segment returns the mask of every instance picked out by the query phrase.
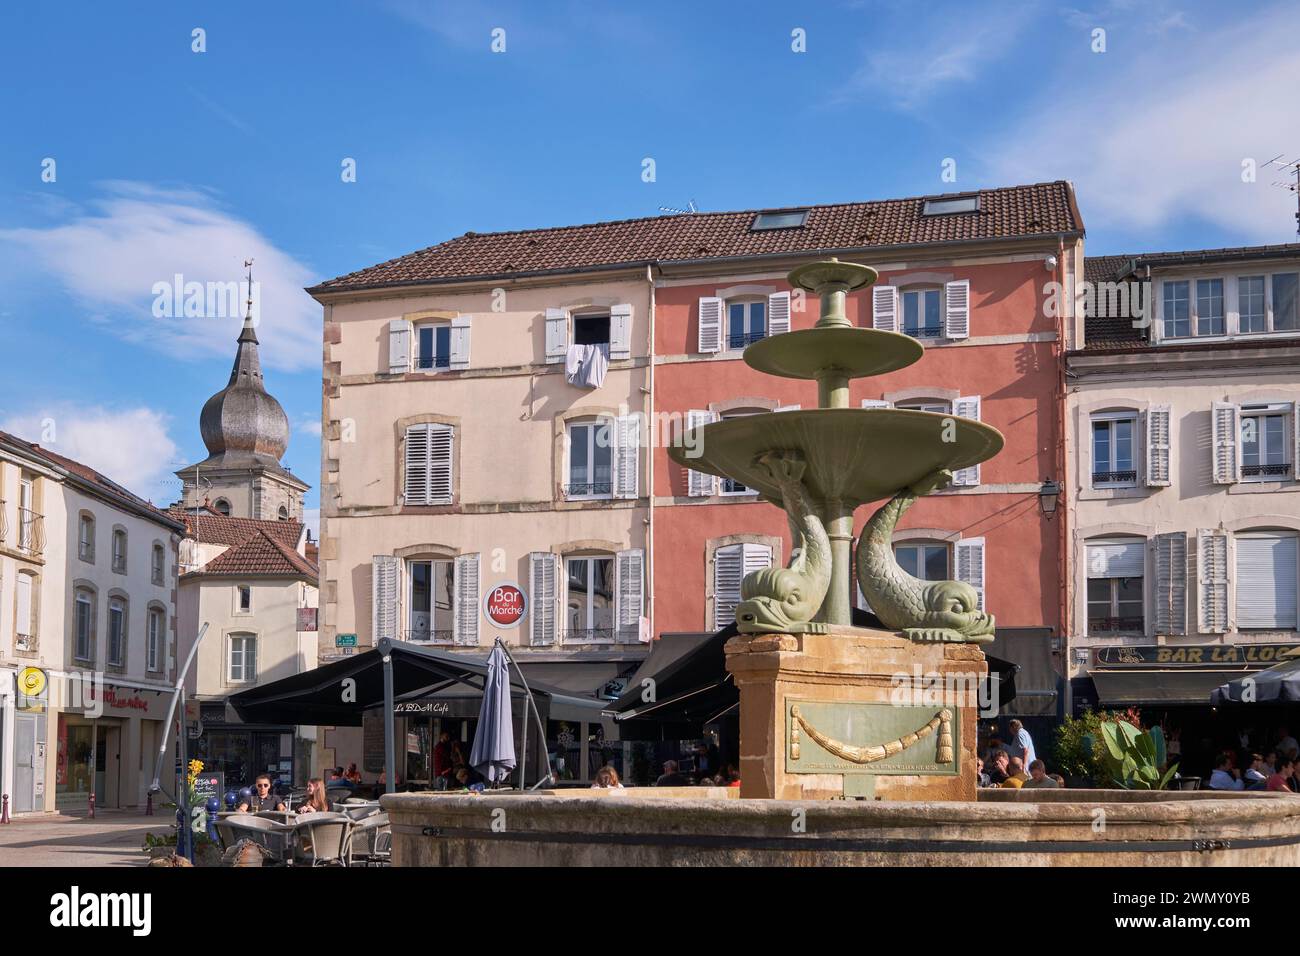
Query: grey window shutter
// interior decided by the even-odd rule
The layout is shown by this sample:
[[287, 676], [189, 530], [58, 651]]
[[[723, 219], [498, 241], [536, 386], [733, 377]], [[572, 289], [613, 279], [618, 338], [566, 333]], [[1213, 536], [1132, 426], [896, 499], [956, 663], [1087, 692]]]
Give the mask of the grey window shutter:
[[1171, 408], [1168, 404], [1151, 406], [1145, 414], [1146, 472], [1146, 485], [1152, 487], [1162, 487], [1171, 485]]
[[635, 414], [618, 417], [612, 424], [615, 433], [614, 458], [614, 497], [626, 499], [637, 499], [639, 491], [640, 416]]
[[1228, 605], [1228, 540], [1226, 534], [1212, 530], [1200, 529], [1197, 535], [1198, 614], [1199, 628], [1202, 633], [1223, 633], [1229, 630]]
[[565, 310], [557, 308], [546, 308], [545, 313], [545, 336], [546, 362], [551, 364], [564, 362], [568, 351], [568, 315]]
[[791, 295], [788, 291], [768, 295], [768, 335], [775, 335], [790, 331], [791, 325]]
[[454, 588], [455, 596], [453, 618], [453, 636], [455, 644], [470, 646], [479, 644], [479, 603], [480, 555], [475, 553], [456, 556], [454, 568]]
[[1249, 534], [1236, 537], [1236, 625], [1240, 628], [1263, 628], [1293, 631], [1297, 626], [1297, 538], [1290, 534]]
[[[967, 396], [956, 399], [954, 406], [954, 415], [977, 421], [981, 420], [982, 405], [980, 396]], [[981, 466], [978, 464], [957, 470], [954, 474], [952, 484], [956, 486], [978, 486], [981, 481]]]
[[450, 334], [450, 347], [449, 368], [453, 370], [468, 369], [470, 362], [470, 350], [472, 315], [458, 315], [452, 319]]
[[389, 322], [389, 365], [388, 372], [393, 373], [403, 373], [410, 370], [411, 358], [411, 346], [412, 334], [410, 322], [404, 319], [394, 319]]
[[[707, 497], [715, 494], [715, 477], [710, 474], [688, 468], [688, 495], [692, 497]], [[687, 429], [693, 429], [714, 420], [710, 411], [693, 409], [687, 411]]]
[[428, 453], [429, 491], [428, 504], [449, 504], [453, 503], [454, 447], [454, 427], [446, 424], [432, 424], [427, 426], [429, 430]]
[[970, 280], [959, 280], [945, 283], [945, 337], [949, 339], [965, 339], [969, 337], [970, 313]]
[[1213, 481], [1217, 484], [1231, 484], [1240, 481], [1240, 455], [1239, 448], [1240, 426], [1240, 415], [1238, 406], [1230, 403], [1214, 402], [1212, 411]]
[[612, 306], [610, 320], [610, 344], [609, 359], [614, 360], [631, 358], [631, 352], [632, 304], [623, 303]]
[[958, 540], [955, 546], [956, 579], [968, 583], [976, 590], [978, 597], [977, 609], [981, 610], [985, 609], [985, 593], [986, 581], [985, 577], [986, 557], [985, 539], [981, 537]]
[[878, 286], [872, 286], [872, 322], [874, 328], [887, 331], [897, 331], [897, 288], [890, 286]]
[[616, 555], [616, 600], [617, 640], [621, 642], [634, 642], [640, 639], [642, 619], [644, 615], [644, 555], [641, 549], [620, 550]]
[[428, 504], [430, 500], [430, 480], [429, 457], [430, 440], [429, 425], [419, 424], [408, 427], [406, 432], [404, 454], [405, 467], [404, 484], [404, 505], [421, 505]]
[[535, 646], [550, 646], [556, 644], [556, 597], [558, 582], [557, 562], [558, 556], [550, 552], [532, 552], [530, 556], [530, 572], [531, 592], [528, 612], [530, 620], [530, 645]]
[[1186, 633], [1187, 611], [1187, 535], [1184, 531], [1156, 535], [1152, 540], [1155, 579], [1153, 591], [1154, 625], [1156, 634], [1182, 635]]
[[398, 559], [392, 555], [373, 555], [372, 560], [372, 644], [383, 638], [397, 639], [397, 581]]
[[717, 297], [700, 297], [698, 305], [698, 352], [703, 353], [716, 353], [721, 350], [723, 311], [723, 300]]

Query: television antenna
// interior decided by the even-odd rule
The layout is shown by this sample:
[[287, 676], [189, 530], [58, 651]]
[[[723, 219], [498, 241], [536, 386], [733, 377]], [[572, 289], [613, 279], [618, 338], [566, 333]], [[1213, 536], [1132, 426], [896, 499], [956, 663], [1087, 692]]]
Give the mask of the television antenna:
[[1284, 154], [1280, 154], [1262, 165], [1269, 166], [1275, 166], [1286, 175], [1290, 176], [1290, 182], [1285, 179], [1273, 182], [1272, 186], [1284, 189], [1295, 195], [1297, 199], [1297, 211], [1295, 216], [1297, 223], [1297, 235], [1300, 236], [1300, 158], [1289, 161], [1281, 161]]
[[694, 214], [699, 212], [698, 208], [694, 200], [690, 199], [687, 204], [687, 208], [683, 209], [669, 206], [659, 206], [661, 212], [673, 214]]

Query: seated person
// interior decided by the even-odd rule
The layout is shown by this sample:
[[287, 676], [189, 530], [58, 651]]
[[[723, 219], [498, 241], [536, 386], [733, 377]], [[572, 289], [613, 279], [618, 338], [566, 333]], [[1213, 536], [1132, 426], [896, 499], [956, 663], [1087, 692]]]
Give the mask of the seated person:
[[1022, 789], [1050, 789], [1059, 787], [1057, 781], [1052, 777], [1047, 775], [1044, 762], [1040, 759], [1036, 759], [1031, 762], [1029, 767], [1030, 779], [1023, 781]]
[[362, 777], [357, 767], [356, 763], [351, 763], [346, 771], [343, 775], [343, 779], [353, 784], [360, 784], [362, 781]]
[[1214, 769], [1208, 784], [1209, 789], [1225, 791], [1239, 791], [1244, 789], [1245, 785], [1241, 778], [1240, 771], [1231, 767], [1232, 761], [1230, 756], [1222, 753], [1216, 760]]
[[299, 814], [315, 812], [328, 812], [330, 808], [326, 794], [325, 783], [319, 778], [311, 778], [308, 783], [307, 801], [296, 809]]
[[283, 811], [287, 809], [283, 799], [272, 792], [272, 784], [269, 776], [261, 773], [255, 780], [253, 795], [239, 804], [236, 810], [243, 812]]

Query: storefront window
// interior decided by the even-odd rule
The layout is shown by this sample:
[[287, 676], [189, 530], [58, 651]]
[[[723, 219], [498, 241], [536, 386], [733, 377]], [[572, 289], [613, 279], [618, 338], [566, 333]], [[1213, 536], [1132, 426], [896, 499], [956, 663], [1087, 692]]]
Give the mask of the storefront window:
[[58, 722], [58, 741], [56, 775], [56, 803], [61, 806], [87, 802], [94, 782], [95, 763], [94, 726], [90, 724], [72, 724], [61, 715]]

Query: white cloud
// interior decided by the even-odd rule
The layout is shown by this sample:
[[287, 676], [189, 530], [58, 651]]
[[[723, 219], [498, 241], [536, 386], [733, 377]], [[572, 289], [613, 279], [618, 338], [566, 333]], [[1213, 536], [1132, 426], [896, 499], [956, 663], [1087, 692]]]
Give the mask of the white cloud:
[[1180, 219], [1202, 219], [1241, 236], [1240, 242], [1289, 241], [1295, 202], [1292, 195], [1269, 184], [1280, 177], [1275, 169], [1260, 168], [1256, 183], [1242, 182], [1242, 162], [1249, 158], [1260, 164], [1285, 151], [1290, 159], [1300, 147], [1294, 102], [1294, 80], [1300, 65], [1294, 47], [1300, 15], [1285, 6], [1256, 11], [1244, 25], [1192, 35], [1181, 29], [1143, 45], [1130, 59], [1112, 52], [1094, 55], [1096, 69], [1077, 70], [1061, 84], [1061, 91], [1009, 133], [1001, 132], [987, 153], [992, 179], [1009, 183], [1070, 177], [1076, 184], [1086, 224], [1148, 231]]
[[276, 247], [252, 225], [233, 216], [207, 194], [189, 189], [164, 189], [136, 183], [106, 183], [106, 195], [87, 207], [73, 207], [50, 226], [0, 230], [0, 246], [8, 247], [6, 254], [57, 280], [87, 311], [88, 317], [130, 341], [182, 358], [230, 357], [240, 326], [240, 317], [154, 317], [155, 283], [172, 284], [177, 273], [187, 282], [226, 283], [240, 280], [245, 258], [254, 258], [254, 278], [260, 289], [259, 335], [265, 365], [290, 371], [318, 367], [320, 359], [320, 309], [302, 289], [313, 282], [313, 273], [303, 264]]
[[305, 434], [319, 438], [322, 433], [322, 427], [320, 419], [316, 418], [302, 418], [296, 424], [297, 430]]
[[137, 495], [164, 507], [179, 498], [179, 484], [171, 472], [185, 463], [178, 459], [179, 450], [168, 434], [168, 415], [149, 407], [117, 408], [61, 403], [6, 417], [0, 428], [58, 454], [90, 466]]

